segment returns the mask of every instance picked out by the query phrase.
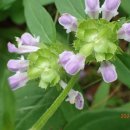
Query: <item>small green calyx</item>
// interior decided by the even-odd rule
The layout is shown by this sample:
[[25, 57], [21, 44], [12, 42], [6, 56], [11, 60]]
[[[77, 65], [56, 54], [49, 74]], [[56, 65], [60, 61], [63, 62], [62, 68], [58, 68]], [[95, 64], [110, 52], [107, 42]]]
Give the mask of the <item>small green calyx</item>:
[[41, 88], [45, 88], [45, 89], [49, 86], [54, 86], [59, 82], [61, 74], [61, 70], [60, 70], [61, 68], [58, 63], [58, 58], [59, 54], [63, 51], [59, 45], [58, 43], [57, 46], [58, 47], [53, 47], [57, 45], [56, 44], [51, 46], [47, 46], [43, 44], [39, 50], [37, 52], [29, 54], [28, 59], [30, 62], [28, 70], [28, 74], [30, 79], [38, 79], [36, 78], [40, 79], [40, 81], [39, 85]]
[[89, 19], [81, 22], [79, 24], [76, 34], [77, 39], [74, 43], [74, 45], [75, 49], [80, 51], [80, 53], [86, 57], [87, 57], [87, 61], [90, 62], [95, 60], [98, 62], [100, 62], [104, 60], [110, 60], [114, 58], [116, 53], [120, 52], [119, 51], [118, 44], [117, 31], [119, 28], [118, 24], [115, 22], [109, 22], [105, 20], [101, 19], [99, 20]]

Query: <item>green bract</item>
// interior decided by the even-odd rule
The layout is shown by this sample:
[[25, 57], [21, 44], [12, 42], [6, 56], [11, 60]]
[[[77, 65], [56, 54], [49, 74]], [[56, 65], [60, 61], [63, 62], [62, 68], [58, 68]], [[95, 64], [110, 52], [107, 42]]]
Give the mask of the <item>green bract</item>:
[[28, 58], [30, 62], [29, 68], [28, 70], [28, 74], [30, 79], [35, 79], [40, 78], [40, 81], [39, 86], [43, 88], [47, 88], [49, 85], [52, 86], [56, 85], [59, 81], [62, 74], [62, 70], [60, 70], [61, 68], [59, 64], [58, 63], [58, 58], [59, 54], [63, 51], [64, 48], [63, 45], [59, 44], [51, 45], [52, 46], [47, 46], [43, 44], [44, 45], [42, 45], [40, 50], [34, 53], [29, 54]]
[[74, 45], [75, 49], [80, 51], [81, 54], [87, 57], [87, 61], [90, 62], [94, 60], [95, 60], [98, 62], [100, 62], [104, 60], [109, 60], [113, 59], [116, 53], [119, 52], [118, 44], [117, 31], [119, 28], [118, 23], [116, 22], [109, 22], [105, 20], [101, 19], [100, 20], [90, 19], [86, 19], [88, 20], [81, 21], [78, 26], [78, 28], [76, 34], [77, 39], [74, 43]]

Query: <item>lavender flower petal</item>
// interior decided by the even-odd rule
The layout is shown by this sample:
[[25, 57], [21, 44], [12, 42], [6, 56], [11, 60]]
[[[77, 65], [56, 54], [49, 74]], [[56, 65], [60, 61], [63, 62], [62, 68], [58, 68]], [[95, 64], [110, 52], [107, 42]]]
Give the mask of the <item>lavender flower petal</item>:
[[69, 61], [65, 64], [64, 68], [68, 74], [73, 75], [77, 74], [80, 70], [84, 69], [85, 63], [85, 57], [80, 55], [81, 54], [76, 54], [78, 55], [73, 55]]
[[105, 0], [104, 4], [102, 6], [102, 18], [103, 18], [109, 21], [114, 17], [119, 14], [118, 13], [117, 11], [121, 2], [121, 0]]
[[25, 86], [29, 79], [28, 80], [27, 72], [22, 73], [18, 72], [16, 74], [8, 78], [9, 83], [12, 89], [15, 90], [24, 86]]
[[69, 93], [68, 94], [68, 98], [65, 100], [71, 103], [69, 104], [75, 104], [75, 107], [80, 110], [82, 110], [84, 106], [84, 99], [81, 93], [72, 89], [71, 89]]
[[7, 66], [9, 70], [14, 72], [19, 71], [26, 71], [29, 65], [29, 61], [27, 60], [22, 59], [18, 60], [16, 60], [12, 59], [8, 61]]
[[89, 17], [92, 18], [97, 19], [99, 16], [100, 11], [99, 0], [85, 0], [85, 9], [86, 15], [87, 13]]
[[63, 66], [69, 61], [74, 54], [73, 52], [69, 51], [66, 51], [62, 52], [59, 56], [59, 63]]
[[84, 106], [84, 100], [83, 96], [79, 91], [75, 99], [75, 107], [80, 110], [82, 110]]
[[17, 52], [17, 49], [15, 45], [10, 42], [8, 44], [8, 50], [10, 53], [15, 52]]
[[14, 52], [20, 54], [26, 53], [35, 52], [41, 48], [35, 46], [21, 45], [17, 48], [15, 45], [9, 42], [8, 45], [8, 51], [12, 53]]
[[[67, 101], [71, 104], [75, 104], [75, 107], [80, 110], [83, 109], [84, 105], [84, 99], [81, 93], [77, 91], [76, 91], [73, 89], [71, 89], [68, 94], [68, 96], [66, 100]], [[62, 88], [65, 89], [67, 85], [64, 81], [61, 80], [59, 83]]]
[[75, 31], [74, 32], [77, 30], [77, 19], [73, 16], [69, 14], [66, 13], [64, 14], [59, 18], [59, 22], [67, 31], [65, 32], [70, 33], [71, 31]]
[[20, 37], [22, 38], [16, 38], [16, 40], [17, 42], [22, 44], [23, 45], [36, 46], [37, 46], [40, 40], [40, 37], [34, 37], [29, 33], [25, 32], [27, 33], [25, 33]]
[[130, 42], [130, 23], [127, 23], [123, 24], [121, 28], [118, 30], [117, 35], [118, 33], [118, 38], [121, 39], [123, 39], [129, 42]]
[[99, 72], [102, 74], [103, 79], [106, 83], [110, 83], [115, 81], [116, 79], [117, 81], [117, 75], [116, 70], [114, 65], [109, 62], [102, 62], [100, 67], [98, 71]]

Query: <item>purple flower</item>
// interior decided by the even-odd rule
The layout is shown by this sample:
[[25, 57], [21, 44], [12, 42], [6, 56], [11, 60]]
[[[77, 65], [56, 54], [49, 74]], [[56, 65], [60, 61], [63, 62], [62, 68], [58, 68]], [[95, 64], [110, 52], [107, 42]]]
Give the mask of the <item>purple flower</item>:
[[27, 72], [22, 72], [24, 73], [18, 72], [16, 74], [8, 78], [9, 83], [12, 89], [15, 90], [21, 87], [25, 86], [29, 79], [28, 78]]
[[65, 32], [70, 33], [71, 31], [75, 31], [74, 32], [77, 30], [77, 19], [73, 16], [69, 14], [66, 13], [64, 14], [59, 18], [59, 22], [67, 31]]
[[19, 71], [26, 71], [29, 65], [29, 61], [24, 59], [24, 57], [20, 57], [22, 58], [18, 60], [12, 59], [8, 61], [7, 66], [9, 70], [14, 72]]
[[27, 33], [24, 33], [21, 37], [21, 38], [16, 37], [16, 40], [17, 42], [22, 44], [23, 45], [36, 46], [39, 44], [40, 38], [41, 37], [34, 37], [29, 33], [25, 32]]
[[86, 15], [87, 13], [89, 17], [92, 18], [97, 19], [99, 17], [100, 9], [99, 0], [85, 0], [85, 9]]
[[103, 16], [102, 17], [107, 20], [109, 21], [114, 17], [119, 14], [118, 13], [117, 11], [121, 2], [121, 0], [105, 0], [104, 4], [102, 6], [102, 14]]
[[76, 54], [76, 56], [73, 52], [69, 51], [71, 52], [68, 51], [66, 51], [62, 53], [59, 55], [59, 62], [63, 67], [68, 74], [73, 75], [77, 74], [80, 70], [84, 69], [85, 63], [85, 57], [79, 54]]
[[12, 52], [20, 54], [26, 53], [35, 52], [40, 49], [39, 47], [27, 45], [21, 45], [19, 44], [17, 48], [14, 44], [13, 44], [9, 42], [8, 45], [8, 50], [10, 53], [14, 53]]
[[73, 52], [69, 51], [65, 51], [59, 55], [59, 63], [63, 66], [68, 62], [73, 55], [75, 55]]
[[77, 54], [77, 55], [72, 56], [70, 60], [65, 64], [64, 68], [68, 74], [73, 75], [77, 74], [79, 71], [84, 69], [85, 63], [85, 57], [80, 55], [81, 54]]
[[[75, 104], [75, 107], [80, 110], [82, 110], [84, 106], [84, 99], [82, 95], [79, 91], [76, 91], [73, 89], [72, 88], [68, 94], [68, 98], [65, 100], [67, 101], [71, 104]], [[63, 89], [65, 89], [67, 85], [64, 81], [60, 81], [60, 84]]]
[[67, 101], [71, 104], [75, 104], [75, 107], [80, 110], [83, 109], [84, 105], [84, 99], [81, 93], [72, 89], [71, 89], [69, 93], [68, 94], [68, 98], [65, 100]]
[[117, 75], [116, 70], [114, 65], [107, 61], [106, 62], [102, 62], [100, 67], [98, 71], [99, 72], [102, 74], [103, 79], [106, 83], [110, 83], [116, 80], [117, 80]]
[[125, 23], [125, 25], [124, 23], [120, 29], [119, 29], [118, 33], [118, 37], [119, 39], [123, 39], [129, 42], [130, 42], [130, 23]]

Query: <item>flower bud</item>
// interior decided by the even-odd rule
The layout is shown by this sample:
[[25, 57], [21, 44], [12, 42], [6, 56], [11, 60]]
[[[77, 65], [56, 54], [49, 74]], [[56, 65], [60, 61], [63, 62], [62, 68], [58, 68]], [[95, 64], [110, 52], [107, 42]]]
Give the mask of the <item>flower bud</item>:
[[69, 14], [66, 13], [62, 15], [59, 19], [59, 23], [65, 28], [67, 33], [71, 33], [69, 32], [73, 31], [75, 32], [77, 29], [77, 19], [73, 16]]
[[34, 37], [29, 33], [24, 33], [21, 37], [21, 38], [16, 37], [16, 40], [17, 42], [22, 44], [23, 45], [37, 46], [40, 40], [40, 37]]
[[77, 74], [80, 70], [84, 69], [85, 63], [85, 57], [79, 54], [76, 54], [76, 55], [72, 52], [66, 51], [62, 53], [59, 55], [59, 61], [60, 63], [68, 74], [73, 75]]
[[129, 42], [130, 42], [130, 23], [125, 23], [125, 25], [124, 23], [120, 29], [119, 29], [118, 33], [118, 37], [119, 39], [123, 39]]
[[99, 0], [85, 0], [85, 9], [86, 15], [87, 13], [89, 17], [92, 18], [97, 19], [99, 16], [100, 9], [99, 4]]
[[102, 6], [102, 18], [103, 18], [109, 21], [114, 17], [119, 14], [118, 13], [117, 11], [121, 2], [121, 0], [105, 0], [104, 4]]
[[100, 67], [98, 71], [99, 72], [102, 74], [103, 79], [106, 83], [110, 83], [116, 80], [117, 80], [117, 75], [116, 70], [114, 65], [109, 62], [102, 62]]
[[28, 81], [29, 80], [26, 72], [22, 73], [21, 72], [17, 72], [16, 74], [8, 78], [9, 83], [12, 89], [15, 90], [21, 87], [25, 86]]
[[24, 57], [21, 57], [21, 59], [17, 60], [12, 59], [8, 61], [7, 66], [9, 70], [14, 72], [19, 71], [26, 71], [29, 65], [29, 61], [28, 60], [24, 60]]
[[26, 53], [35, 52], [41, 48], [34, 46], [23, 45], [19, 45], [18, 48], [13, 44], [9, 42], [8, 45], [8, 50], [10, 53], [14, 53], [12, 52], [20, 54]]

